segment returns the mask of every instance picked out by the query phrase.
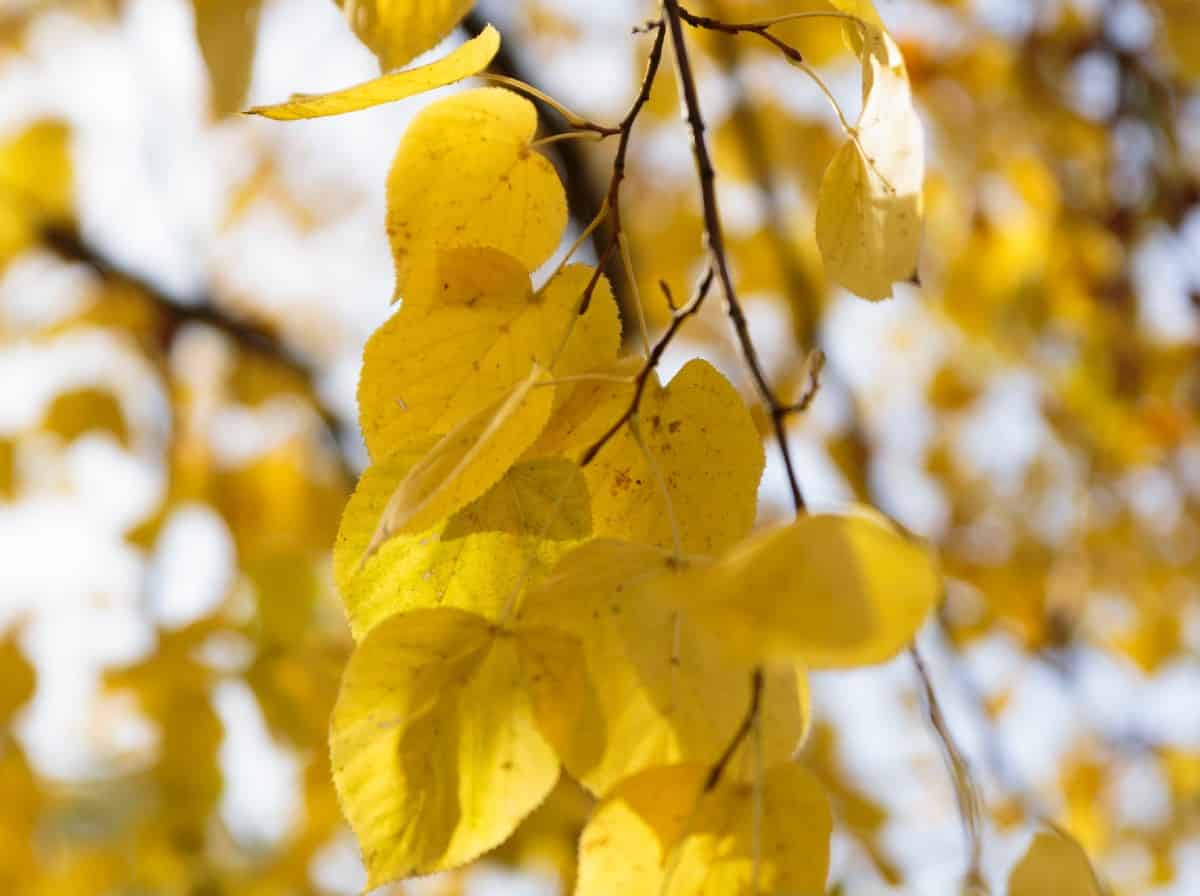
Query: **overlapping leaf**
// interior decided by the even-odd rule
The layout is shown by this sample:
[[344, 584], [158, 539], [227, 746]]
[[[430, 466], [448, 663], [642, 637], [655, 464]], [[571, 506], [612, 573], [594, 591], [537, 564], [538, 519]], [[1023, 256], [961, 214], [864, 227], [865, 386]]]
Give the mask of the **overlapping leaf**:
[[537, 113], [531, 102], [509, 91], [493, 87], [464, 91], [430, 105], [412, 122], [400, 145], [389, 177], [387, 227], [396, 266], [398, 295], [406, 298], [415, 267], [436, 261], [435, 252], [442, 248], [490, 247], [513, 255], [530, 272], [546, 261], [563, 234], [567, 218], [565, 192], [551, 163], [531, 145], [537, 126]]
[[350, 658], [330, 728], [334, 780], [345, 812], [359, 840], [371, 888], [401, 878], [451, 868], [471, 860], [502, 842], [550, 791], [558, 777], [559, 760], [537, 726], [528, 689], [530, 664], [523, 656], [528, 652], [570, 653], [574, 648], [553, 633], [513, 633], [461, 610], [438, 608], [397, 615], [373, 629]]
[[620, 326], [610, 287], [601, 279], [585, 316], [577, 315], [580, 297], [592, 270], [582, 265], [569, 266], [537, 293], [532, 292], [528, 274], [517, 260], [499, 250], [471, 248], [439, 252], [435, 278], [422, 280], [425, 288], [409, 295], [401, 309], [372, 336], [366, 347], [358, 394], [361, 424], [369, 452], [375, 457], [384, 457], [408, 437], [447, 432], [503, 398], [539, 364], [556, 376], [574, 375], [613, 360], [620, 345]]
[[[651, 381], [641, 401], [639, 431], [653, 463], [649, 463], [634, 434], [626, 428], [605, 447], [585, 470], [592, 496], [595, 534], [637, 540], [667, 548], [674, 546], [673, 525], [678, 527], [680, 547], [685, 553], [713, 555], [733, 545], [748, 532], [755, 518], [758, 485], [764, 462], [762, 443], [748, 410], [738, 393], [716, 369], [702, 359], [688, 362], [664, 389]], [[614, 419], [605, 414], [606, 426]]]
[[[700, 626], [660, 596], [659, 583], [676, 572], [671, 557], [655, 547], [597, 538], [567, 556], [543, 584], [527, 597], [518, 616], [525, 623], [573, 634], [583, 646], [584, 672], [594, 686], [569, 693], [558, 687], [537, 687], [539, 718], [556, 720], [544, 726], [569, 772], [592, 790], [603, 795], [627, 775], [657, 765], [687, 761], [714, 762], [729, 744], [750, 707], [752, 663], [729, 655], [720, 636]], [[773, 669], [767, 679], [764, 702], [766, 753], [772, 762], [788, 758], [803, 739], [808, 721], [806, 679], [803, 671], [791, 666]], [[545, 679], [557, 683], [568, 676], [562, 671]]]
[[536, 439], [548, 420], [553, 404], [553, 388], [537, 365], [501, 402], [478, 413], [462, 423], [437, 442], [408, 472], [385, 507], [375, 534], [367, 549], [368, 558], [385, 541], [395, 535], [421, 532], [454, 513], [481, 495], [497, 482]]
[[823, 514], [802, 517], [790, 524], [756, 534], [715, 563], [698, 563], [685, 573], [663, 580], [662, 591], [720, 635], [727, 646], [747, 656], [768, 657], [789, 656], [816, 667], [848, 667], [879, 663], [892, 657], [910, 642], [940, 596], [941, 585], [935, 557], [928, 548], [901, 535], [884, 520], [868, 512], [844, 515]]
[[698, 763], [650, 769], [623, 782], [598, 808], [581, 838], [578, 896], [602, 896], [617, 893], [627, 896], [749, 896], [756, 893], [783, 896], [819, 896], [824, 893], [828, 868], [832, 815], [828, 799], [817, 777], [796, 764], [782, 764], [766, 770], [760, 797], [748, 781], [725, 777], [712, 792], [704, 792], [708, 768]]
[[518, 463], [489, 491], [457, 513], [424, 532], [390, 539], [363, 565], [363, 559], [386, 504], [410, 469], [426, 454], [434, 439], [419, 440], [366, 470], [344, 512], [334, 552], [334, 574], [355, 637], [360, 639], [377, 623], [397, 612], [439, 606], [457, 607], [494, 620], [571, 547], [590, 533], [590, 512], [586, 484], [576, 464], [561, 458], [546, 458]]

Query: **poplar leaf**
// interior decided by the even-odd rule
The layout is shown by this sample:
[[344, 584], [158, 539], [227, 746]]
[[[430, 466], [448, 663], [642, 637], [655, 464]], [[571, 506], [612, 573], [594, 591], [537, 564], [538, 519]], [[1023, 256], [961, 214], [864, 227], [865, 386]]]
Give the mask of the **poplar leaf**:
[[893, 283], [911, 278], [916, 272], [922, 232], [922, 186], [924, 174], [924, 144], [921, 124], [912, 103], [911, 91], [901, 52], [889, 35], [881, 29], [869, 29], [863, 50], [864, 107], [857, 124], [826, 170], [819, 191], [815, 233], [829, 279], [864, 298], [878, 300], [890, 297]]
[[296, 94], [287, 102], [273, 105], [254, 107], [247, 112], [278, 120], [308, 119], [342, 114], [400, 100], [463, 80], [485, 70], [500, 49], [500, 33], [490, 24], [484, 31], [443, 57], [429, 64], [406, 70], [394, 72], [348, 88], [324, 94]]
[[[616, 305], [607, 281], [601, 278], [586, 315], [577, 315], [580, 294], [593, 269], [571, 264], [537, 293], [532, 292], [528, 274], [517, 260], [498, 250], [473, 248], [442, 251], [435, 278], [423, 280], [424, 288], [406, 298], [400, 310], [374, 333], [366, 345], [358, 391], [361, 426], [370, 455], [384, 458], [405, 439], [430, 433], [446, 433], [473, 415], [504, 398], [538, 363], [557, 376], [575, 374], [614, 358], [620, 346], [620, 327]], [[570, 337], [560, 357], [556, 355], [570, 329]]]
[[754, 787], [747, 781], [727, 776], [709, 793], [703, 792], [708, 767], [693, 763], [651, 769], [622, 783], [597, 809], [581, 837], [578, 896], [749, 896], [753, 893], [786, 896], [819, 896], [825, 892], [832, 827], [831, 807], [822, 784], [811, 772], [796, 764], [783, 764], [768, 768], [761, 783], [761, 816], [756, 813]]
[[550, 161], [530, 145], [538, 125], [534, 104], [512, 92], [497, 88], [481, 88], [460, 92], [430, 105], [413, 120], [400, 144], [388, 181], [387, 228], [395, 260], [397, 295], [406, 296], [414, 263], [430, 257], [437, 249], [487, 245], [516, 257], [529, 272], [540, 266], [556, 248], [567, 223], [565, 191]]
[[1011, 872], [1008, 887], [1008, 896], [1041, 896], [1052, 893], [1056, 896], [1101, 896], [1101, 891], [1086, 853], [1076, 841], [1058, 832], [1042, 831], [1035, 836], [1025, 854]]
[[[683, 553], [712, 555], [733, 545], [749, 531], [755, 519], [758, 483], [765, 463], [762, 442], [746, 405], [731, 384], [709, 363], [699, 359], [688, 362], [664, 389], [651, 380], [641, 400], [639, 429], [658, 472], [649, 463], [628, 427], [612, 439], [584, 470], [592, 494], [595, 534], [640, 540], [666, 548], [673, 545], [672, 517], [678, 526]], [[660, 478], [670, 496], [670, 505], [664, 497]], [[606, 428], [619, 414], [606, 418]]]
[[[570, 665], [591, 684], [564, 691], [556, 685], [571, 678], [568, 669], [534, 683], [538, 717], [569, 772], [593, 792], [603, 794], [628, 775], [656, 765], [690, 761], [714, 763], [730, 742], [749, 709], [753, 663], [727, 653], [720, 638], [659, 597], [661, 579], [675, 574], [671, 557], [655, 547], [607, 539], [591, 540], [568, 555], [545, 581], [527, 596], [517, 616], [523, 624], [565, 632], [583, 645], [583, 670], [578, 655], [570, 656]], [[791, 664], [768, 670], [763, 700], [765, 751], [771, 763], [788, 758], [806, 735], [809, 715], [806, 674]]]
[[451, 33], [472, 7], [475, 0], [337, 0], [343, 11], [349, 24], [361, 40], [376, 54], [384, 71], [405, 65], [418, 55], [430, 49]]
[[415, 442], [366, 469], [345, 509], [334, 549], [333, 570], [354, 637], [359, 640], [380, 621], [398, 612], [440, 606], [457, 607], [494, 620], [522, 594], [527, 584], [549, 571], [562, 556], [590, 533], [590, 509], [585, 480], [577, 466], [564, 458], [545, 458], [518, 463], [493, 487], [481, 497], [427, 531], [391, 538], [364, 565], [362, 561], [388, 500], [409, 471], [437, 440], [429, 438]]
[[211, 80], [213, 110], [216, 117], [225, 117], [235, 113], [242, 107], [251, 79], [261, 5], [260, 0], [193, 0], [196, 35]]
[[349, 659], [331, 725], [331, 748], [334, 780], [344, 812], [359, 840], [371, 888], [406, 877], [448, 869], [468, 862], [502, 842], [551, 790], [558, 778], [558, 760], [534, 722], [519, 637], [477, 616], [447, 607], [397, 615], [374, 628]]
[[935, 556], [927, 547], [906, 538], [874, 514], [838, 515], [821, 514], [802, 517], [792, 523], [756, 534], [716, 563], [701, 564], [664, 583], [663, 590], [676, 603], [705, 621], [732, 648], [750, 657], [796, 657], [810, 666], [836, 668], [879, 663], [891, 658], [910, 642], [940, 596], [940, 580]]
[[442, 438], [408, 472], [385, 507], [377, 529], [366, 551], [368, 560], [384, 541], [396, 534], [413, 534], [427, 529], [481, 495], [502, 477], [539, 435], [549, 416], [553, 402], [553, 388], [545, 384], [541, 368], [535, 367], [504, 401], [475, 415]]

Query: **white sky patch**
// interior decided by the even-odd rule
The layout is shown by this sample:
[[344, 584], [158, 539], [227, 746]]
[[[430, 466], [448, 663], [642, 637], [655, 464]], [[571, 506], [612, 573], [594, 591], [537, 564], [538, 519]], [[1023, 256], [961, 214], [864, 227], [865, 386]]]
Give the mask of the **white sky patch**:
[[252, 691], [243, 682], [227, 681], [218, 685], [214, 694], [214, 705], [226, 731], [218, 753], [225, 786], [221, 801], [221, 814], [234, 836], [244, 845], [252, 848], [278, 844], [294, 826], [301, 810], [299, 793], [300, 763], [294, 754], [273, 741]]

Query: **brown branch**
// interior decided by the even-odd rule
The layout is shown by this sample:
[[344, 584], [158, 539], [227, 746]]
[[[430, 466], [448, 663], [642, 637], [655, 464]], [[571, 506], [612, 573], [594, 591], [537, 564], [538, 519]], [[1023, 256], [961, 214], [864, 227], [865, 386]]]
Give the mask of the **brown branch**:
[[766, 40], [778, 49], [793, 63], [803, 63], [803, 57], [797, 49], [770, 32], [771, 22], [737, 23], [728, 23], [715, 18], [694, 14], [680, 6], [679, 14], [683, 20], [693, 27], [716, 31], [729, 35], [751, 34]]
[[[661, 64], [665, 39], [665, 29], [660, 21], [649, 24], [638, 31], [655, 30], [656, 34], [640, 89], [625, 116], [618, 127], [619, 141], [602, 210], [607, 213], [608, 237], [602, 256], [606, 259], [618, 253], [618, 244], [623, 234], [621, 215], [620, 192], [626, 173], [628, 151], [634, 127], [641, 112], [648, 101]], [[585, 289], [580, 307], [580, 314], [585, 313], [590, 305], [591, 298], [599, 278], [600, 268], [596, 271]]]
[[679, 81], [684, 101], [687, 123], [691, 129], [693, 152], [700, 186], [707, 248], [723, 292], [727, 311], [735, 330], [744, 356], [762, 400], [769, 409], [773, 428], [785, 466], [794, 505], [798, 513], [805, 511], [805, 502], [799, 485], [786, 431], [787, 407], [777, 398], [768, 382], [749, 332], [749, 328], [735, 289], [729, 264], [715, 186], [715, 171], [706, 142], [705, 129], [696, 80], [683, 34], [683, 17], [678, 0], [663, 0], [663, 9], [670, 32]]
[[[732, 96], [729, 119], [744, 154], [750, 177], [758, 192], [763, 220], [763, 227], [783, 279], [783, 285], [790, 299], [797, 341], [802, 350], [813, 345], [817, 341], [816, 286], [807, 273], [793, 241], [788, 238], [789, 229], [774, 184], [774, 168], [760, 115], [749, 99], [747, 90], [740, 75], [741, 55], [738, 41], [730, 35], [716, 41], [715, 57], [723, 72]], [[720, 4], [714, 2], [714, 9], [721, 10]]]
[[[670, 325], [654, 346], [635, 378], [635, 389], [630, 405], [617, 421], [584, 453], [580, 460], [580, 466], [585, 467], [592, 462], [603, 447], [637, 414], [647, 381], [667, 348], [686, 319], [698, 312], [711, 288], [714, 278], [714, 270], [709, 268], [689, 302], [673, 312]], [[671, 303], [669, 287], [664, 283], [663, 287]]]
[[350, 430], [342, 419], [319, 400], [315, 383], [320, 373], [310, 361], [290, 347], [275, 334], [252, 321], [238, 317], [221, 308], [211, 295], [201, 295], [191, 302], [170, 294], [149, 279], [120, 265], [84, 239], [74, 227], [55, 225], [42, 229], [41, 244], [65, 261], [86, 266], [104, 281], [128, 285], [154, 304], [163, 322], [158, 338], [162, 350], [168, 349], [181, 329], [189, 324], [203, 325], [218, 331], [242, 350], [274, 362], [303, 380], [314, 408], [335, 448], [343, 471], [350, 480], [357, 478], [348, 454], [351, 441]]

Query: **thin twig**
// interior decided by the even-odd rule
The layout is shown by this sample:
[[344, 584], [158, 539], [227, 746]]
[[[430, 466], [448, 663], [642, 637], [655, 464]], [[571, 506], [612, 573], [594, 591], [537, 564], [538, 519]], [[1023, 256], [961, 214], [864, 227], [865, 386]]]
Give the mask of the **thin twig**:
[[[808, 273], [796, 249], [795, 241], [789, 238], [791, 229], [786, 221], [775, 185], [775, 167], [760, 114], [751, 101], [740, 73], [741, 55], [738, 40], [728, 35], [716, 41], [715, 57], [723, 72], [732, 97], [729, 119], [742, 150], [751, 180], [757, 189], [762, 215], [762, 228], [769, 241], [793, 315], [797, 341], [802, 349], [813, 345], [817, 339], [817, 287]], [[713, 10], [720, 11], [722, 6], [714, 1]]]
[[723, 775], [738, 749], [754, 727], [759, 715], [765, 683], [762, 666], [754, 667], [751, 676], [751, 697], [747, 712], [731, 740], [721, 755], [711, 768], [706, 778], [703, 790], [707, 795], [718, 786]]
[[981, 894], [988, 891], [982, 868], [982, 802], [967, 762], [950, 731], [923, 658], [914, 642], [909, 651], [919, 680], [930, 725], [938, 739], [950, 773], [970, 858], [963, 885]]
[[[591, 463], [606, 444], [637, 414], [642, 396], [650, 376], [686, 319], [697, 313], [711, 289], [715, 276], [714, 270], [710, 267], [698, 285], [693, 295], [686, 304], [674, 311], [670, 325], [653, 347], [634, 379], [635, 388], [630, 404], [624, 412], [594, 444], [585, 451], [580, 460], [580, 466], [585, 467]], [[664, 282], [663, 287], [668, 297], [668, 302], [672, 302], [669, 289]]]
[[747, 23], [728, 23], [715, 18], [695, 14], [680, 6], [679, 13], [683, 20], [693, 27], [711, 30], [731, 35], [750, 34], [757, 36], [769, 42], [782, 52], [793, 63], [803, 63], [803, 56], [797, 49], [770, 32], [771, 25], [776, 23], [770, 21]]
[[808, 383], [804, 393], [797, 401], [787, 406], [788, 413], [800, 414], [806, 412], [820, 391], [822, 374], [825, 365], [826, 357], [823, 349], [817, 348], [811, 352], [807, 363]]
[[693, 151], [701, 192], [706, 243], [724, 295], [727, 312], [733, 325], [744, 356], [762, 400], [769, 409], [773, 428], [784, 463], [795, 508], [799, 514], [805, 511], [805, 502], [799, 484], [786, 432], [787, 406], [776, 397], [768, 382], [751, 337], [746, 319], [735, 289], [728, 259], [715, 185], [715, 172], [708, 149], [697, 85], [684, 37], [681, 7], [677, 0], [663, 0], [663, 9], [670, 32], [677, 70], [688, 123], [691, 129]]
[[[622, 229], [620, 194], [622, 185], [626, 175], [628, 153], [634, 127], [642, 110], [648, 101], [661, 64], [665, 39], [665, 30], [660, 22], [646, 24], [645, 29], [655, 30], [655, 39], [650, 52], [641, 86], [626, 115], [616, 129], [620, 136], [612, 167], [612, 172], [602, 209], [608, 212], [608, 240], [602, 253], [604, 259], [610, 258], [618, 251]], [[585, 289], [580, 306], [580, 315], [586, 312], [600, 276], [599, 266]]]

